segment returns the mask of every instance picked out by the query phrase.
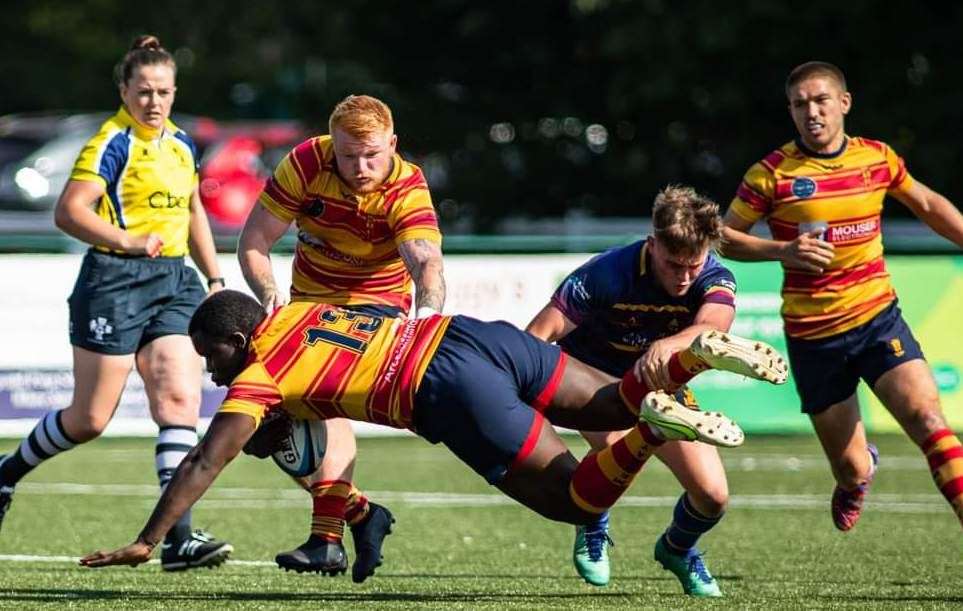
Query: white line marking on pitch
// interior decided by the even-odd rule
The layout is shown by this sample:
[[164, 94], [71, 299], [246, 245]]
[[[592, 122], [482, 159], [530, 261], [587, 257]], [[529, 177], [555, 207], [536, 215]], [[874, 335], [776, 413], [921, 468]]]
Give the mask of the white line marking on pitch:
[[[202, 506], [224, 508], [261, 508], [310, 507], [309, 495], [299, 489], [251, 488], [212, 488], [201, 501]], [[476, 507], [517, 505], [515, 501], [500, 494], [455, 493], [402, 491], [365, 491], [368, 497], [382, 502], [421, 507]], [[150, 485], [56, 483], [38, 483], [24, 482], [17, 487], [18, 491], [31, 495], [89, 495], [138, 497], [150, 499], [147, 505], [152, 507], [158, 495], [157, 487]], [[868, 498], [867, 505], [875, 511], [902, 513], [939, 513], [947, 510], [944, 499], [935, 492], [919, 494], [898, 494], [876, 493]], [[735, 495], [730, 498], [730, 506], [770, 510], [797, 509], [801, 510], [824, 509], [829, 502], [829, 494], [780, 495], [764, 494], [760, 495]], [[676, 496], [629, 496], [619, 499], [619, 507], [659, 507], [674, 506], [678, 500]]]
[[[0, 554], [0, 562], [53, 563], [68, 563], [79, 564], [80, 557], [60, 556], [25, 555], [15, 554]], [[277, 568], [277, 563], [270, 561], [236, 560], [229, 558], [228, 563], [232, 565], [263, 567], [273, 567]], [[145, 564], [159, 564], [160, 559], [151, 559]]]

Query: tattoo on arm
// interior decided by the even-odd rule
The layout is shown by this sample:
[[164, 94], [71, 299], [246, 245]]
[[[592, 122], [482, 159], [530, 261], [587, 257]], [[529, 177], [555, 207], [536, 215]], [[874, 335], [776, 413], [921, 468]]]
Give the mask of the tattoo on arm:
[[431, 307], [440, 313], [443, 309], [446, 293], [446, 287], [443, 275], [442, 253], [437, 243], [423, 239], [416, 239], [403, 242], [398, 247], [399, 252], [406, 266], [414, 281], [416, 289], [416, 307]]

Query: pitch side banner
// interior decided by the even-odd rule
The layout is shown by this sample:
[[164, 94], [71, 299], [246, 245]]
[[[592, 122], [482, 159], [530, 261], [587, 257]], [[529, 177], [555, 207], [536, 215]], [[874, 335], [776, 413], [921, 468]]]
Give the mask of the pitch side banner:
[[[67, 300], [80, 265], [81, 255], [0, 255], [0, 275], [6, 287], [0, 296], [0, 435], [23, 435], [45, 411], [65, 407], [72, 394], [71, 351], [67, 337]], [[900, 305], [931, 363], [946, 412], [954, 426], [963, 426], [963, 395], [960, 391], [960, 372], [963, 367], [963, 355], [955, 348], [963, 342], [963, 321], [957, 312], [963, 300], [963, 257], [905, 257], [888, 257], [888, 266], [901, 299]], [[446, 257], [445, 272], [448, 290], [446, 313], [462, 313], [489, 320], [502, 319], [523, 327], [543, 306], [563, 276], [593, 255], [570, 254], [566, 255], [482, 255]], [[790, 432], [810, 430], [808, 419], [799, 414], [798, 401], [791, 382], [779, 388], [720, 372], [708, 372], [692, 382], [703, 407], [727, 411], [749, 432]], [[785, 345], [779, 313], [781, 273], [777, 265], [729, 263], [739, 284], [735, 333], [768, 341], [784, 352]], [[133, 372], [108, 434], [156, 434], [156, 429], [149, 417], [141, 379]], [[870, 430], [895, 430], [897, 426], [863, 384], [860, 388], [864, 417]], [[204, 380], [202, 416], [209, 417], [216, 410], [224, 391]], [[245, 286], [234, 256], [223, 255], [220, 262], [230, 288], [241, 289]], [[291, 257], [274, 257], [275, 272], [281, 285], [289, 284]], [[360, 432], [391, 433], [390, 428], [360, 426]]]

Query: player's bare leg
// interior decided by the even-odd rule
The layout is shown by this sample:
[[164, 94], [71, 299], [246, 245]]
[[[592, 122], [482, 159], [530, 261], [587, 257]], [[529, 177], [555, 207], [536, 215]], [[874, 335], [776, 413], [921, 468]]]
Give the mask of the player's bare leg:
[[656, 543], [654, 555], [663, 568], [672, 572], [679, 580], [686, 594], [703, 597], [716, 597], [722, 595], [718, 584], [705, 565], [701, 552], [696, 547], [697, 540], [716, 525], [722, 518], [727, 506], [729, 496], [726, 475], [718, 451], [715, 447], [699, 442], [688, 443], [668, 442], [658, 452], [657, 457], [668, 466], [685, 490], [675, 506], [672, 522]]
[[352, 568], [352, 579], [359, 584], [373, 574], [382, 561], [381, 548], [394, 520], [390, 510], [370, 501], [352, 483], [357, 447], [350, 421], [341, 418], [325, 420], [327, 444], [324, 460], [318, 470], [309, 477], [296, 479], [314, 498], [311, 531], [308, 540], [293, 550], [277, 554], [275, 560], [282, 569], [300, 572], [319, 572], [333, 576], [345, 572], [348, 558], [343, 546], [343, 529], [346, 522], [351, 528], [355, 550], [355, 558]]
[[860, 517], [865, 496], [874, 475], [878, 456], [875, 447], [867, 442], [865, 429], [860, 416], [858, 397], [854, 394], [848, 398], [810, 417], [837, 483], [831, 500], [831, 513], [835, 526], [844, 532], [853, 528]]
[[[647, 461], [667, 439], [688, 439], [701, 438], [717, 443], [741, 443], [741, 432], [736, 425], [720, 416], [688, 408], [664, 393], [651, 393], [644, 399], [636, 425], [616, 443], [577, 462], [552, 428], [545, 423], [541, 424], [533, 450], [509, 471], [498, 487], [507, 494], [549, 519], [578, 524], [589, 523], [615, 503]], [[553, 400], [552, 405], [568, 403], [568, 396], [559, 401]], [[562, 410], [551, 409], [550, 414], [558, 413]], [[536, 426], [542, 421], [537, 417]]]
[[938, 390], [929, 367], [922, 359], [904, 362], [882, 375], [872, 389], [908, 435], [923, 451], [926, 456], [934, 481], [953, 509], [958, 519], [963, 523], [963, 446], [947, 425], [940, 406]]
[[[149, 342], [136, 355], [137, 370], [143, 379], [152, 417], [159, 427], [155, 456], [155, 463], [161, 490], [165, 489], [177, 467], [198, 440], [196, 430], [201, 400], [202, 362], [194, 350], [189, 338], [183, 335], [167, 335]], [[223, 563], [234, 549], [230, 543], [215, 539], [211, 534], [201, 531], [192, 531], [191, 512], [187, 511], [168, 532], [161, 547], [161, 565], [164, 570], [175, 571], [204, 567], [214, 567]]]
[[9, 510], [15, 485], [42, 462], [81, 443], [89, 441], [99, 436], [109, 422], [118, 404], [125, 384], [134, 362], [134, 355], [105, 355], [74, 347], [73, 354], [74, 387], [71, 404], [65, 409], [47, 414], [21, 443], [18, 449], [0, 459], [0, 525]]

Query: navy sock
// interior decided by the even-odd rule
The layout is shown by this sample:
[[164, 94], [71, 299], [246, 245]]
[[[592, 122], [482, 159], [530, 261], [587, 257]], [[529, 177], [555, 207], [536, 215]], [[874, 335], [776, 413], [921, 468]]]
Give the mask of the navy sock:
[[712, 529], [722, 518], [724, 514], [714, 517], [707, 517], [694, 508], [686, 493], [684, 493], [676, 504], [673, 514], [673, 522], [662, 536], [663, 542], [669, 551], [677, 554], [683, 555], [691, 549], [695, 547], [698, 540], [702, 535]]

